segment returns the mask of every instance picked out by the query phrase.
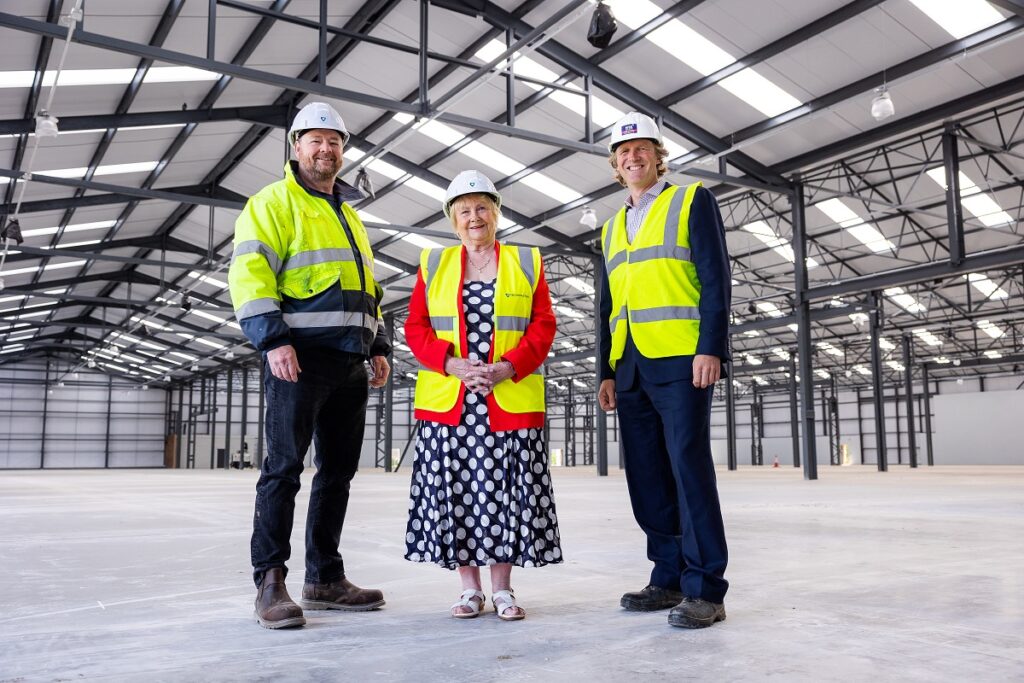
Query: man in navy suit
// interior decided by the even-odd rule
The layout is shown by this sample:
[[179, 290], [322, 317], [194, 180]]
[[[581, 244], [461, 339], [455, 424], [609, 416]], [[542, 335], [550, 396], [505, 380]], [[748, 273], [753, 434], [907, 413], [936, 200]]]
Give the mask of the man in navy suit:
[[725, 619], [727, 549], [710, 443], [710, 410], [714, 384], [723, 376], [722, 365], [728, 358], [728, 329], [731, 278], [721, 215], [715, 197], [698, 183], [684, 188], [663, 181], [667, 154], [654, 120], [632, 111], [613, 127], [609, 160], [617, 179], [629, 192], [623, 207], [603, 226], [602, 241], [605, 263], [602, 275], [599, 405], [604, 411], [618, 410], [628, 488], [635, 517], [647, 537], [647, 555], [654, 565], [647, 587], [621, 596], [621, 606], [629, 611], [669, 610], [669, 625], [700, 629]]

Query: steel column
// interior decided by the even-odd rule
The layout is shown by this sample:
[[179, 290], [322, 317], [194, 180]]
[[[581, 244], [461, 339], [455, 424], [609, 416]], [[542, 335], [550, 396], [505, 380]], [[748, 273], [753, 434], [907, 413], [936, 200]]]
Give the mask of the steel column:
[[800, 467], [800, 449], [801, 447], [799, 425], [800, 427], [798, 395], [797, 368], [795, 358], [791, 357], [789, 365], [790, 370], [789, 393], [791, 428], [793, 467]]
[[872, 292], [873, 307], [869, 314], [870, 330], [871, 364], [875, 426], [876, 446], [876, 458], [878, 471], [883, 472], [888, 470], [886, 450], [886, 438], [884, 400], [882, 382], [881, 350], [879, 344], [882, 321], [881, 297], [878, 292]]
[[795, 310], [798, 328], [797, 333], [798, 340], [799, 374], [802, 394], [801, 407], [803, 412], [801, 421], [803, 434], [802, 447], [804, 480], [817, 480], [817, 462], [815, 433], [813, 361], [812, 357], [810, 308], [807, 296], [808, 284], [806, 261], [806, 249], [807, 241], [805, 217], [805, 200], [802, 183], [794, 183], [791, 197], [792, 209], [792, 245], [794, 252], [794, 262], [795, 280], [794, 284]]
[[40, 459], [39, 468], [43, 469], [45, 465], [46, 429], [48, 418], [48, 397], [50, 393], [50, 378], [51, 360], [47, 358], [45, 371], [43, 401], [42, 422], [40, 434]]
[[248, 387], [249, 367], [241, 367], [242, 377], [241, 413], [240, 438], [240, 455], [239, 470], [244, 469], [244, 462], [246, 447], [247, 426], [248, 418]]
[[903, 356], [906, 411], [909, 457], [909, 466], [915, 469], [918, 465], [914, 419], [914, 396], [912, 380], [912, 368], [913, 356], [912, 341], [910, 335], [904, 335], [902, 339], [902, 350]]
[[934, 466], [934, 456], [932, 434], [931, 415], [929, 377], [929, 373], [927, 363], [922, 366], [922, 379], [923, 397], [924, 429], [926, 441], [926, 456], [928, 466]]
[[209, 409], [211, 414], [209, 419], [210, 429], [210, 470], [216, 469], [216, 430], [217, 394], [218, 374], [214, 374], [212, 378], [212, 390]]
[[230, 449], [232, 413], [233, 383], [233, 368], [229, 366], [227, 376], [227, 384], [226, 389], [227, 393], [226, 402], [225, 429], [225, 439], [224, 443], [225, 457], [225, 469], [230, 469], [230, 464], [231, 456]]
[[959, 266], [964, 260], [966, 256], [965, 250], [963, 212], [961, 201], [959, 171], [958, 145], [954, 125], [947, 122], [942, 137], [942, 147], [946, 184], [946, 202], [949, 244], [949, 263], [953, 266]]
[[[392, 462], [394, 406], [394, 372], [391, 372], [383, 389], [384, 397], [384, 468], [385, 472], [392, 472], [393, 468]], [[391, 332], [392, 338], [394, 338], [394, 316], [388, 316], [385, 320], [385, 329]], [[388, 361], [394, 366], [393, 352], [388, 355]]]
[[[597, 472], [598, 476], [608, 476], [608, 455], [607, 414], [597, 405], [595, 422], [597, 431], [596, 438]], [[603, 289], [600, 285], [599, 279], [605, 266], [602, 256], [595, 256], [591, 261], [593, 272], [593, 284], [595, 292], [594, 307], [594, 313], [595, 349], [599, 349], [603, 332], [603, 327], [601, 319], [602, 295]], [[596, 389], [595, 394], [600, 391], [601, 379], [600, 359], [595, 358], [595, 381]]]
[[108, 374], [108, 389], [105, 434], [104, 468], [109, 468], [110, 458], [111, 417], [112, 405], [113, 383], [113, 376]]
[[264, 454], [265, 411], [265, 388], [266, 366], [265, 360], [261, 354], [259, 365], [258, 419], [257, 448], [255, 455], [254, 466], [257, 470], [261, 470]]

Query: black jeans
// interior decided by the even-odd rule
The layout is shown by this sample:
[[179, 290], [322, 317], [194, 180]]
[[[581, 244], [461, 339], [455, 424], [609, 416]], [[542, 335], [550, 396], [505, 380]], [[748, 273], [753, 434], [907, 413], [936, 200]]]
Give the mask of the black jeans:
[[363, 357], [336, 351], [304, 350], [297, 351], [301, 372], [297, 383], [277, 379], [268, 370], [265, 377], [267, 454], [257, 483], [251, 552], [255, 584], [259, 586], [267, 569], [279, 567], [287, 571], [296, 494], [299, 490], [304, 457], [312, 440], [315, 447], [314, 463], [317, 469], [312, 481], [305, 534], [307, 583], [328, 583], [345, 577], [339, 543], [349, 498], [350, 482], [357, 470], [362, 444], [368, 395], [368, 378]]

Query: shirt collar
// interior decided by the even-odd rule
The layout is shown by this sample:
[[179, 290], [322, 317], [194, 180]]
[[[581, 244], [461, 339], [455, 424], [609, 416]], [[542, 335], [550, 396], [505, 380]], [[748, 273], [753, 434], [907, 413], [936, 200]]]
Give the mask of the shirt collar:
[[[665, 188], [668, 184], [668, 182], [663, 180], [659, 180], [652, 186], [648, 190], [644, 192], [641, 198], [649, 196], [657, 197]], [[631, 193], [627, 193], [625, 200], [625, 206], [631, 209], [635, 207], [632, 200]]]

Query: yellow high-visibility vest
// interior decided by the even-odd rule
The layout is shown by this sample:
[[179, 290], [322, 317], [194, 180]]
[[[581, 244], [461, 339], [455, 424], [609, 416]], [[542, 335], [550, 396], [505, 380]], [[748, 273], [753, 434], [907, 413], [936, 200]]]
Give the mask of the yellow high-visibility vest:
[[609, 318], [611, 341], [610, 365], [613, 369], [623, 354], [628, 330], [641, 354], [651, 359], [696, 353], [700, 320], [699, 307], [701, 287], [690, 252], [689, 213], [695, 192], [703, 183], [697, 182], [685, 188], [673, 186], [662, 192], [651, 206], [632, 244], [627, 241], [625, 206], [602, 226], [602, 243], [612, 302], [612, 311]]
[[[539, 250], [534, 247], [502, 247], [499, 252], [492, 318], [493, 339], [491, 343], [495, 360], [518, 345], [531, 319], [534, 293], [537, 287], [541, 261]], [[453, 342], [456, 357], [466, 357], [467, 350], [462, 347], [459, 323], [462, 282], [462, 246], [423, 250], [420, 266], [425, 285], [428, 314], [437, 338]], [[509, 413], [532, 413], [545, 411], [544, 380], [539, 370], [516, 382], [509, 380], [498, 383], [494, 388], [493, 395], [500, 408]], [[461, 383], [457, 377], [422, 368], [418, 373], [414, 402], [415, 408], [437, 413], [445, 413], [452, 409], [459, 398]]]

